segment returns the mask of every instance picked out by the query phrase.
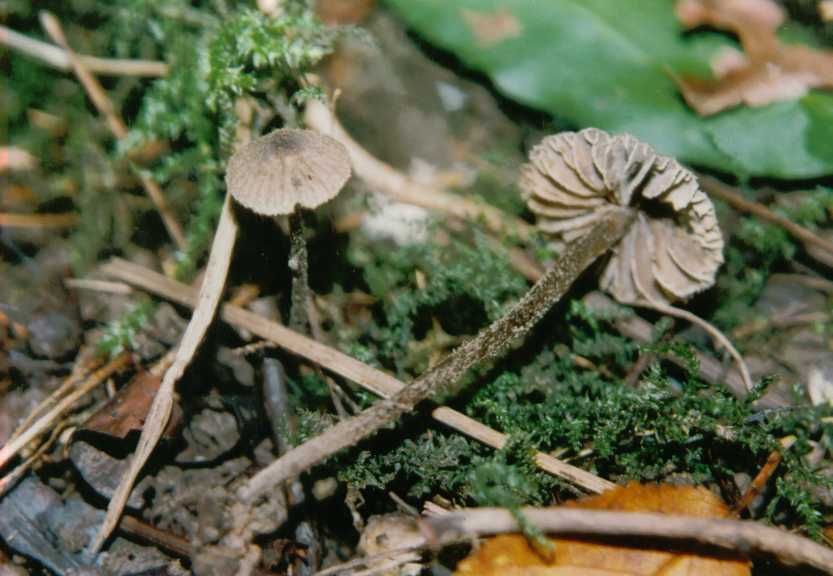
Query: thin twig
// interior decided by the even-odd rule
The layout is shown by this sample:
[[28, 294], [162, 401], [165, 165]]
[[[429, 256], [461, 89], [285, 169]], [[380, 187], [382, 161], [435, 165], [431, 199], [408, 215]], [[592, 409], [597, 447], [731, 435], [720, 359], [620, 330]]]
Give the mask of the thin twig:
[[769, 282], [791, 282], [817, 290], [829, 295], [833, 294], [833, 281], [821, 277], [804, 274], [794, 273], [776, 273], [769, 276]]
[[0, 214], [0, 227], [34, 229], [55, 229], [70, 228], [76, 226], [79, 221], [79, 214], [72, 212], [66, 213], [44, 214], [32, 214], [10, 213], [4, 212]]
[[[293, 332], [284, 326], [245, 309], [224, 304], [221, 310], [221, 318], [227, 323], [245, 329], [261, 338], [275, 343], [291, 353], [306, 359], [384, 398], [389, 398], [405, 387], [404, 383], [335, 349]], [[101, 273], [121, 280], [136, 287], [186, 306], [194, 307], [197, 294], [194, 289], [147, 268], [115, 257], [101, 267]], [[455, 430], [497, 449], [503, 448], [507, 440], [506, 436], [450, 408], [437, 408], [432, 416], [437, 420]], [[590, 492], [599, 493], [611, 488], [614, 484], [580, 468], [565, 463], [540, 452], [536, 455], [536, 461], [541, 469], [572, 482]]]
[[49, 438], [40, 445], [37, 450], [11, 471], [0, 479], [0, 498], [2, 498], [26, 473], [32, 466], [54, 443], [60, 436], [64, 429], [64, 426], [57, 426], [51, 432]]
[[[69, 55], [61, 48], [29, 37], [0, 24], [0, 44], [27, 55], [40, 60], [49, 65], [61, 70], [70, 71], [72, 67]], [[111, 76], [135, 76], [158, 77], [167, 75], [169, 68], [167, 64], [163, 62], [144, 60], [122, 59], [109, 59], [79, 55], [82, 64], [93, 73]]]
[[45, 413], [54, 407], [61, 399], [66, 397], [91, 371], [99, 367], [102, 362], [97, 356], [90, 359], [83, 359], [80, 363], [76, 360], [76, 366], [72, 373], [66, 378], [62, 384], [37, 406], [27, 416], [18, 426], [9, 438], [9, 442], [15, 439], [31, 427], [33, 423]]
[[514, 235], [523, 240], [528, 239], [534, 231], [534, 227], [490, 205], [418, 183], [373, 156], [352, 139], [325, 104], [312, 99], [307, 105], [305, 119], [308, 126], [332, 137], [341, 142], [347, 149], [356, 174], [368, 183], [372, 189], [382, 192], [395, 200], [451, 215], [455, 217], [475, 222], [482, 220], [486, 227], [496, 233]]
[[[353, 559], [337, 565], [315, 572], [313, 576], [331, 576], [348, 574], [355, 576], [359, 573], [353, 571], [357, 568], [365, 566], [377, 565], [380, 561], [417, 551], [426, 547], [427, 543], [417, 543], [419, 544], [389, 550], [373, 555]], [[406, 559], [405, 562], [410, 562], [419, 561], [419, 556]], [[385, 566], [386, 570], [390, 571], [391, 567]], [[398, 562], [394, 568], [404, 562]]]
[[128, 515], [124, 515], [121, 519], [118, 526], [119, 530], [131, 535], [136, 536], [147, 542], [151, 543], [181, 558], [190, 559], [194, 553], [194, 549], [188, 540], [170, 532], [162, 530]]
[[358, 415], [337, 424], [281, 457], [259, 472], [240, 488], [238, 493], [242, 501], [252, 503], [274, 486], [305, 471], [344, 448], [352, 446], [412, 410], [420, 402], [436, 394], [456, 382], [472, 367], [501, 353], [515, 340], [524, 336], [567, 291], [578, 277], [590, 264], [616, 244], [628, 229], [631, 221], [630, 212], [623, 211], [613, 213], [583, 238], [566, 249], [557, 262], [521, 299], [514, 307], [470, 340], [461, 345], [435, 366], [390, 398], [378, 402]]
[[[757, 522], [635, 512], [606, 511], [570, 508], [525, 508], [520, 511], [526, 521], [547, 533], [578, 535], [644, 537], [672, 540], [684, 540], [745, 554], [751, 551], [775, 555], [784, 564], [811, 566], [828, 574], [833, 574], [833, 551], [804, 537]], [[504, 533], [520, 531], [515, 514], [505, 509], [483, 508], [455, 511], [442, 515], [421, 520], [420, 525], [429, 542], [434, 545], [457, 541], [462, 537]]]
[[768, 457], [766, 463], [752, 481], [744, 494], [733, 507], [733, 512], [738, 515], [744, 510], [749, 507], [756, 498], [762, 493], [771, 477], [782, 460], [784, 451], [788, 450], [797, 440], [795, 436], [788, 436], [779, 440], [780, 448], [772, 451]]
[[[128, 131], [126, 126], [99, 82], [70, 47], [59, 22], [52, 14], [42, 10], [40, 14], [42, 25], [51, 38], [64, 49], [70, 61], [73, 70], [91, 100], [101, 115], [105, 117], [108, 126], [116, 139], [122, 140], [127, 137]], [[186, 243], [185, 235], [181, 226], [175, 217], [168, 204], [161, 187], [153, 180], [142, 172], [136, 172], [143, 187], [158, 211], [165, 227], [171, 237], [180, 249], [184, 248]]]
[[116, 525], [130, 494], [134, 483], [142, 468], [160, 439], [171, 415], [174, 399], [174, 388], [192, 359], [213, 319], [223, 291], [237, 234], [238, 226], [231, 207], [231, 198], [228, 194], [224, 201], [205, 272], [193, 314], [186, 328], [171, 365], [166, 371], [149, 410], [133, 457], [110, 501], [104, 521], [91, 547], [92, 552], [98, 552]]
[[74, 405], [77, 401], [103, 382], [110, 376], [131, 364], [131, 356], [127, 353], [123, 353], [92, 374], [72, 392], [56, 403], [54, 407], [43, 415], [16, 438], [0, 448], [0, 469], [32, 440], [48, 429], [57, 419]]
[[711, 195], [719, 198], [738, 210], [752, 214], [771, 223], [781, 227], [794, 237], [804, 243], [806, 247], [812, 246], [817, 250], [808, 250], [807, 253], [823, 264], [833, 267], [833, 243], [810, 230], [774, 212], [767, 207], [760, 203], [747, 200], [737, 191], [730, 186], [710, 176], [699, 174], [698, 179], [702, 187]]
[[103, 280], [91, 279], [68, 278], [64, 280], [64, 286], [69, 289], [76, 290], [85, 290], [104, 293], [122, 295], [128, 295], [132, 292], [132, 288], [127, 284], [120, 282], [112, 282]]

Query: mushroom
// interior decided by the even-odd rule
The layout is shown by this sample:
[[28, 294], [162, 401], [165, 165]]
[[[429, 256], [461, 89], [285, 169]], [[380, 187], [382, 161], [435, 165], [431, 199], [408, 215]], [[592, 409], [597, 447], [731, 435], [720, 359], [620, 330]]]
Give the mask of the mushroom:
[[350, 176], [349, 158], [342, 145], [329, 137], [308, 130], [280, 129], [242, 147], [231, 159], [226, 178], [229, 191], [225, 199], [213, 241], [197, 304], [171, 364], [165, 373], [147, 415], [133, 459], [111, 499], [104, 522], [91, 546], [93, 552], [99, 551], [117, 523], [136, 478], [158, 442], [171, 414], [175, 385], [185, 371], [211, 323], [223, 290], [238, 229], [230, 199], [234, 197], [240, 204], [260, 214], [268, 215], [289, 214], [293, 240], [290, 260], [295, 259], [293, 282], [293, 313], [299, 315], [299, 326], [306, 326], [306, 252], [299, 206], [309, 208], [318, 206], [335, 196]]
[[652, 148], [629, 135], [610, 135], [598, 129], [590, 128], [577, 132], [568, 132], [546, 137], [531, 150], [529, 163], [523, 167], [520, 184], [529, 208], [537, 217], [539, 230], [551, 238], [555, 249], [562, 249], [585, 235], [592, 226], [612, 210], [626, 209], [634, 213], [635, 221], [608, 262], [601, 278], [601, 287], [622, 303], [643, 306], [696, 323], [709, 332], [736, 359], [746, 386], [751, 388], [751, 379], [743, 359], [727, 338], [714, 327], [691, 313], [672, 306], [672, 302], [684, 299], [713, 285], [717, 271], [723, 261], [723, 240], [712, 202], [700, 188], [695, 176], [672, 158], [657, 154]]
[[259, 214], [269, 216], [288, 216], [291, 242], [289, 265], [293, 275], [290, 327], [306, 333], [308, 325], [306, 303], [308, 299], [307, 258], [303, 209], [314, 209], [335, 197], [350, 177], [350, 159], [343, 145], [331, 138], [310, 130], [280, 129], [247, 144], [234, 153], [229, 162], [226, 174], [227, 189], [237, 202]]

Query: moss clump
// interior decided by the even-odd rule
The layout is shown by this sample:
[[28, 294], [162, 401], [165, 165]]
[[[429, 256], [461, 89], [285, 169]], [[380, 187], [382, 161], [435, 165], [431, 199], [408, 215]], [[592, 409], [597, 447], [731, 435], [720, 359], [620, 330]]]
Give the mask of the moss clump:
[[361, 268], [364, 282], [371, 293], [379, 299], [374, 323], [360, 343], [380, 365], [392, 368], [403, 378], [419, 373], [427, 366], [426, 360], [414, 343], [432, 338], [450, 347], [455, 340], [444, 337], [474, 334], [481, 327], [500, 316], [503, 310], [526, 290], [526, 282], [511, 269], [505, 254], [492, 248], [483, 236], [476, 234], [472, 241], [457, 237], [450, 238], [447, 244], [424, 243], [393, 249], [356, 234], [351, 240], [348, 256], [352, 264]]
[[[827, 443], [829, 431], [823, 420], [833, 414], [832, 407], [806, 407], [760, 412], [754, 404], [767, 388], [765, 381], [744, 400], [737, 399], [722, 387], [700, 381], [696, 357], [689, 345], [676, 340], [666, 341], [660, 329], [653, 344], [642, 348], [615, 332], [610, 322], [619, 314], [629, 314], [626, 308], [602, 317], [580, 305], [573, 305], [565, 319], [564, 337], [529, 343], [481, 377], [482, 382], [474, 392], [455, 401], [457, 408], [516, 439], [512, 449], [490, 456], [472, 442], [420, 431], [426, 424], [411, 422], [398, 434], [416, 434], [392, 449], [381, 440], [355, 458], [341, 478], [361, 489], [383, 490], [406, 486], [405, 493], [415, 498], [430, 494], [443, 494], [461, 504], [489, 504], [516, 507], [571, 496], [560, 483], [538, 471], [524, 455], [535, 449], [551, 453], [615, 481], [681, 481], [725, 486], [734, 483], [735, 474], [755, 475], [783, 436], [793, 435], [800, 439], [786, 454], [767, 497], [766, 517], [817, 535], [821, 525], [819, 495], [832, 481], [805, 458], [812, 446]], [[658, 357], [633, 388], [622, 381], [639, 352], [650, 352]], [[685, 369], [679, 369], [664, 360], [673, 355], [684, 360]], [[591, 360], [595, 368], [577, 367], [576, 354]]]

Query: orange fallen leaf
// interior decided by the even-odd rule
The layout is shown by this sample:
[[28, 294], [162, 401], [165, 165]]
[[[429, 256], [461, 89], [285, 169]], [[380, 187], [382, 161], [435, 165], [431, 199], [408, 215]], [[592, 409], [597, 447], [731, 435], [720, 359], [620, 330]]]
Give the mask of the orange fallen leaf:
[[772, 0], [680, 0], [676, 6], [677, 17], [686, 28], [709, 26], [736, 33], [743, 48], [743, 53], [728, 49], [717, 56], [712, 65], [716, 80], [708, 80], [684, 77], [676, 79], [686, 101], [701, 115], [709, 115], [737, 105], [761, 106], [774, 102], [790, 100], [802, 97], [810, 88], [833, 88], [833, 52], [818, 50], [805, 46], [782, 43], [776, 36], [777, 29], [784, 21], [784, 11]]
[[[751, 574], [750, 563], [745, 559], [727, 554], [706, 554], [682, 547], [672, 550], [649, 541], [642, 548], [636, 539], [631, 539], [628, 544], [610, 544], [611, 540], [598, 539], [551, 538], [555, 551], [548, 559], [540, 556], [522, 535], [502, 535], [491, 539], [458, 565], [455, 575], [504, 576], [680, 576], [694, 574], [707, 574], [711, 576], [747, 576]], [[614, 488], [599, 495], [568, 503], [566, 507], [573, 507], [602, 510], [653, 512], [697, 517], [728, 518], [732, 515], [727, 506], [716, 496], [703, 487], [660, 485], [643, 485], [632, 483], [626, 486]]]

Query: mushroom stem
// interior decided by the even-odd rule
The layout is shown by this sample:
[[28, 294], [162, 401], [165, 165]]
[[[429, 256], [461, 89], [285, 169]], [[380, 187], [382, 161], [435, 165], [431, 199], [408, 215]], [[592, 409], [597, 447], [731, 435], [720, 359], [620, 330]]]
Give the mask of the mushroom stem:
[[610, 210], [586, 236], [567, 247], [556, 263], [522, 298], [513, 308], [473, 338], [456, 349], [443, 360], [392, 397], [378, 402], [353, 418], [340, 422], [320, 435], [291, 450], [251, 478], [239, 491], [240, 498], [250, 505], [274, 486], [296, 476], [344, 448], [351, 446], [397, 420], [402, 415], [412, 410], [418, 403], [455, 383], [471, 368], [481, 362], [498, 356], [514, 341], [525, 335], [566, 292], [583, 271], [595, 260], [615, 245], [625, 234], [633, 220], [632, 210]]
[[292, 330], [305, 334], [309, 334], [309, 318], [306, 305], [309, 298], [308, 273], [308, 260], [304, 219], [301, 207], [297, 207], [289, 216], [290, 244], [289, 266], [292, 273], [290, 316], [289, 326]]

